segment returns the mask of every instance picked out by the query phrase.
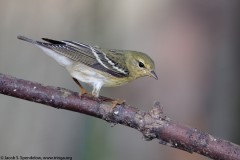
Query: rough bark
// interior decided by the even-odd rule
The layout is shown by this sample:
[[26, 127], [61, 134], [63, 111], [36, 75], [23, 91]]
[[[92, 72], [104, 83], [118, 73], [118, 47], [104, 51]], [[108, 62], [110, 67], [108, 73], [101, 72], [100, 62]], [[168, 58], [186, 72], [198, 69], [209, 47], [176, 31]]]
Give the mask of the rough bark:
[[138, 109], [124, 103], [123, 104], [119, 104], [113, 107], [113, 99], [102, 97], [97, 98], [87, 95], [79, 96], [79, 94], [63, 88], [48, 86], [16, 78], [8, 75], [0, 74], [0, 93], [10, 96], [47, 105], [56, 108], [69, 110], [81, 113], [102, 119], [110, 123], [117, 124], [121, 124], [138, 130], [142, 133], [146, 140], [158, 139], [161, 144], [186, 151], [191, 153], [195, 152], [204, 155], [213, 159], [235, 160], [240, 158], [240, 146], [222, 139], [213, 136], [205, 132], [200, 131], [197, 129], [175, 122], [163, 114], [162, 107], [159, 102], [156, 102], [151, 110], [147, 112]]

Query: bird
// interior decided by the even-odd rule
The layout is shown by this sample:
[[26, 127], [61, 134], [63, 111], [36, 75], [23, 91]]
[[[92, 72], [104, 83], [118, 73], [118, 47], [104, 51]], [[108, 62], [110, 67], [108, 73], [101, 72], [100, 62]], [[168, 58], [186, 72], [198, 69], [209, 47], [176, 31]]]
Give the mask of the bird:
[[81, 85], [82, 82], [88, 84], [93, 87], [92, 94], [95, 97], [99, 97], [99, 93], [102, 87], [114, 87], [123, 85], [138, 78], [148, 76], [153, 78], [158, 79], [158, 77], [155, 71], [155, 65], [153, 60], [145, 53], [136, 51], [128, 50], [110, 49], [102, 48], [73, 41], [65, 40], [55, 40], [46, 38], [42, 38], [43, 41], [39, 41], [31, 39], [21, 35], [16, 38], [31, 43], [43, 50], [45, 54], [51, 57], [55, 60], [68, 71], [73, 79], [78, 85], [81, 91], [80, 96], [84, 94], [89, 94], [87, 90]]

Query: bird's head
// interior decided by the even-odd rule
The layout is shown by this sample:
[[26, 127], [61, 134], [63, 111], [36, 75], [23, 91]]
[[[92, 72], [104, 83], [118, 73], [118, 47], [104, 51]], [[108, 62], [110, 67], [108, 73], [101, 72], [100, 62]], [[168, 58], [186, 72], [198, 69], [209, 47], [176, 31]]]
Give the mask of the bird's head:
[[147, 76], [155, 78], [157, 80], [158, 78], [155, 72], [155, 65], [153, 60], [147, 55], [145, 53], [133, 51], [129, 51], [127, 54], [127, 62], [128, 68], [130, 71], [131, 76], [137, 78]]

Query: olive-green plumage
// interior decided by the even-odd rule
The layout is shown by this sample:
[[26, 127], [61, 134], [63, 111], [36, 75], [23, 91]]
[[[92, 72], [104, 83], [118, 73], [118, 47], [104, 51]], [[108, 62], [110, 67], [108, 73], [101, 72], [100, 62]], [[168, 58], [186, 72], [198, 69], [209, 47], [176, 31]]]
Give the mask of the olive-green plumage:
[[71, 41], [60, 41], [43, 38], [46, 42], [35, 41], [31, 39], [27, 38], [23, 36], [18, 36], [19, 39], [29, 42], [34, 44], [43, 50], [46, 54], [54, 59], [61, 65], [65, 67], [69, 72], [71, 76], [79, 81], [87, 83], [93, 86], [92, 94], [95, 96], [99, 96], [99, 92], [102, 86], [107, 87], [112, 87], [122, 85], [141, 77], [148, 76], [158, 79], [155, 73], [155, 67], [154, 62], [149, 56], [144, 53], [135, 51], [125, 50], [104, 49], [99, 47], [93, 46]]

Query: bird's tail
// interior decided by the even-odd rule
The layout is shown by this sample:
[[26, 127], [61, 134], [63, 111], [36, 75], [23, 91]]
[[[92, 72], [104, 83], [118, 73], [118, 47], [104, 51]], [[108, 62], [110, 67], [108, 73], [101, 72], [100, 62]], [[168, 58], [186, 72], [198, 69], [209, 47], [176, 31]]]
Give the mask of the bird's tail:
[[65, 66], [65, 67], [70, 65], [74, 62], [67, 57], [58, 53], [58, 52], [51, 47], [52, 44], [60, 44], [58, 45], [62, 44], [62, 45], [66, 44], [60, 41], [52, 40], [44, 38], [42, 39], [44, 40], [48, 42], [49, 42], [49, 43], [37, 41], [34, 40], [26, 37], [24, 36], [18, 35], [20, 36], [17, 36], [18, 39], [31, 43], [35, 45], [44, 51], [45, 54], [51, 57], [57, 61], [60, 65]]
[[21, 35], [18, 35], [17, 38], [24, 41], [34, 44], [36, 44], [36, 40], [35, 42], [34, 40]]

